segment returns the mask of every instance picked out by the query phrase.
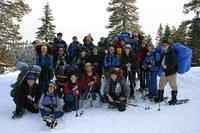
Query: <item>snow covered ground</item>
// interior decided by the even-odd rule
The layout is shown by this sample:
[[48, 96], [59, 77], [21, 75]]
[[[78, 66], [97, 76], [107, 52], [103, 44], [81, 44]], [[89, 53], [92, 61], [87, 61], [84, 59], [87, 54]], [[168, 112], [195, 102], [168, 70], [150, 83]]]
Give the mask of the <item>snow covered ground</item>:
[[[0, 132], [3, 133], [30, 133], [34, 132], [39, 133], [47, 132], [72, 133], [200, 133], [200, 125], [199, 127], [200, 119], [200, 87], [199, 89], [200, 81], [200, 68], [192, 68], [189, 72], [183, 75], [178, 75], [178, 84], [179, 90], [178, 99], [189, 98], [190, 102], [186, 104], [171, 106], [167, 105], [164, 103], [161, 104], [161, 112], [157, 111], [159, 105], [148, 101], [149, 100], [143, 101], [140, 97], [142, 96], [138, 91], [136, 94], [137, 98], [137, 102], [134, 104], [138, 104], [144, 107], [151, 106], [151, 110], [146, 111], [141, 107], [131, 107], [129, 106], [125, 112], [118, 112], [117, 110], [107, 109], [107, 105], [103, 105], [102, 107], [98, 108], [92, 108], [86, 109], [84, 115], [81, 117], [75, 118], [75, 112], [69, 113], [65, 113], [64, 117], [58, 120], [58, 126], [54, 129], [49, 129], [41, 119], [40, 114], [33, 114], [26, 112], [24, 116], [20, 119], [13, 120], [11, 119], [12, 111], [16, 108], [9, 94], [11, 89], [10, 86], [11, 83], [15, 82], [18, 72], [9, 73], [4, 75], [0, 75]], [[166, 86], [165, 96], [170, 96], [170, 87]]]

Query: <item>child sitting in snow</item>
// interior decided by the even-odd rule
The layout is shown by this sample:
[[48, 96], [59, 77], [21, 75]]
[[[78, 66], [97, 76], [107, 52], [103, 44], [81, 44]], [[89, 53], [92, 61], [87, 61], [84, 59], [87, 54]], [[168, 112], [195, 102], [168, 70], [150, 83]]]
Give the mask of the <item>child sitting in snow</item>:
[[42, 94], [42, 95], [39, 102], [39, 106], [41, 113], [42, 117], [46, 117], [51, 116], [56, 119], [61, 117], [63, 116], [63, 112], [61, 106], [59, 98], [56, 94], [55, 92], [56, 86], [54, 83], [49, 83], [48, 87], [48, 91]]

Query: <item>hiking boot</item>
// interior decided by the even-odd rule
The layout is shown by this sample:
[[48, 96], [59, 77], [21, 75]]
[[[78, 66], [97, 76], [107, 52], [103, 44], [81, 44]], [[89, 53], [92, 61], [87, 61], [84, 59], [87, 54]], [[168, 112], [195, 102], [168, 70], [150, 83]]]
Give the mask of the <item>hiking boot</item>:
[[177, 102], [177, 97], [176, 99], [177, 95], [177, 91], [171, 91], [172, 98], [169, 102], [168, 101], [169, 105], [175, 105]]
[[154, 98], [154, 102], [156, 103], [164, 101], [163, 100], [164, 90], [158, 90], [158, 96]]

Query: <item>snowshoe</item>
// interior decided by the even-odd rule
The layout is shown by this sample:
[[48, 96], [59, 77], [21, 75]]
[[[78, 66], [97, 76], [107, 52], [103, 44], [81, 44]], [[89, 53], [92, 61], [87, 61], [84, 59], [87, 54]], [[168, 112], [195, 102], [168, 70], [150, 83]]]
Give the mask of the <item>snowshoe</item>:
[[45, 116], [43, 117], [43, 121], [47, 122], [46, 123], [46, 126], [50, 127], [52, 129], [56, 127], [57, 125], [57, 120], [53, 117], [55, 116], [49, 115], [51, 116]]
[[177, 100], [176, 105], [184, 104], [189, 102], [189, 99], [180, 99], [182, 100]]

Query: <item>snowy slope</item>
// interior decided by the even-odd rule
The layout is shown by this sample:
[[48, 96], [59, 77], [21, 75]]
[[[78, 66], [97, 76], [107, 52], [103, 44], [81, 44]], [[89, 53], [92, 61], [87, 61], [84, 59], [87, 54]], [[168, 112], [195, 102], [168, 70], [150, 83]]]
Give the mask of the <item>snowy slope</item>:
[[[141, 107], [128, 107], [125, 112], [118, 112], [117, 110], [107, 109], [107, 105], [103, 105], [102, 107], [98, 108], [93, 108], [87, 109], [82, 117], [75, 118], [75, 112], [69, 113], [65, 113], [64, 117], [58, 120], [59, 125], [53, 130], [46, 127], [44, 122], [41, 119], [40, 114], [36, 114], [36, 115], [26, 112], [22, 119], [11, 120], [11, 114], [15, 107], [13, 102], [9, 95], [10, 89], [10, 83], [15, 82], [18, 72], [9, 73], [5, 75], [0, 75], [0, 132], [3, 133], [11, 132], [14, 133], [30, 133], [34, 132], [39, 133], [48, 132], [71, 133], [200, 133], [200, 125], [199, 127], [200, 119], [200, 87], [199, 89], [200, 81], [200, 68], [192, 68], [191, 71], [183, 75], [179, 75], [178, 78], [179, 93], [178, 95], [178, 99], [187, 98], [191, 99], [189, 103], [175, 106], [169, 106], [164, 103], [162, 103], [160, 112], [157, 111], [159, 105], [148, 101], [144, 101], [140, 98], [141, 94], [137, 92], [137, 100], [136, 104], [138, 104], [144, 107], [151, 106], [151, 110], [146, 111]], [[165, 95], [170, 96], [170, 89], [168, 85], [166, 88]]]

